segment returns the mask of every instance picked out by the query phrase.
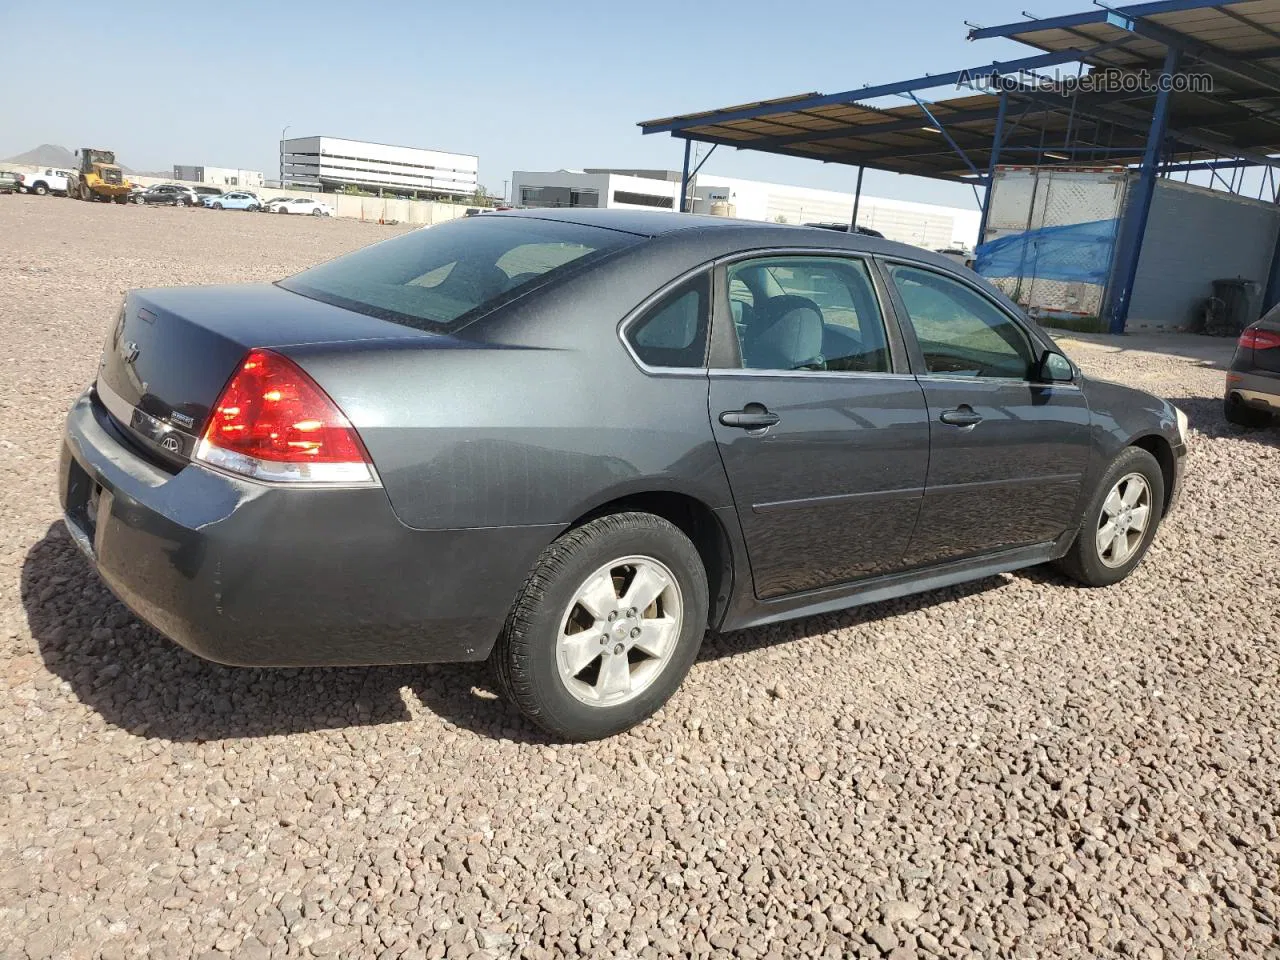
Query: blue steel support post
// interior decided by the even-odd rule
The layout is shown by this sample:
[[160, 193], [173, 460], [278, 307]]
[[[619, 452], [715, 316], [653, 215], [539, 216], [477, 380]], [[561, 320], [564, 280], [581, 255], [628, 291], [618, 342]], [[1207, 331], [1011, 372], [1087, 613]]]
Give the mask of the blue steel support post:
[[994, 184], [994, 174], [999, 158], [1003, 137], [1003, 132], [1006, 114], [1008, 94], [1002, 91], [999, 101], [988, 168], [986, 187], [982, 208], [977, 242], [978, 246], [985, 242], [985, 235], [987, 227]]
[[678, 212], [684, 213], [687, 200], [687, 193], [690, 174], [691, 140], [687, 139], [685, 141], [682, 174], [680, 184], [679, 204]]
[[1120, 233], [1120, 241], [1113, 277], [1119, 281], [1110, 298], [1109, 333], [1120, 334], [1124, 332], [1155, 187], [1156, 170], [1168, 120], [1171, 80], [1177, 65], [1178, 51], [1172, 47], [1167, 49], [1160, 76], [1164, 79], [1157, 97], [1140, 172], [1136, 195], [1131, 202]]
[[860, 204], [864, 171], [864, 167], [859, 164], [857, 175], [854, 199], [851, 218], [849, 232], [854, 235], [857, 231], [857, 221]]

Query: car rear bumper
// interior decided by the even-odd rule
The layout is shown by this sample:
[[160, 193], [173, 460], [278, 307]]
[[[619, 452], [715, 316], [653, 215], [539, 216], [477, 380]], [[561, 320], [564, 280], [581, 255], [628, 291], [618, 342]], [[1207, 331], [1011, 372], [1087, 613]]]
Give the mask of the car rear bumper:
[[173, 474], [137, 454], [89, 390], [73, 406], [67, 418], [60, 464], [60, 497], [69, 531], [114, 593], [139, 616], [169, 638], [202, 657], [227, 664], [273, 666], [407, 663], [476, 660], [486, 657], [501, 628], [509, 606], [541, 549], [557, 534], [559, 528], [535, 526], [426, 531], [405, 527], [395, 516], [382, 488], [288, 489], [247, 481], [192, 464]]
[[1280, 375], [1254, 370], [1248, 372], [1232, 370], [1227, 373], [1225, 393], [1227, 399], [1236, 399], [1245, 406], [1280, 414]]

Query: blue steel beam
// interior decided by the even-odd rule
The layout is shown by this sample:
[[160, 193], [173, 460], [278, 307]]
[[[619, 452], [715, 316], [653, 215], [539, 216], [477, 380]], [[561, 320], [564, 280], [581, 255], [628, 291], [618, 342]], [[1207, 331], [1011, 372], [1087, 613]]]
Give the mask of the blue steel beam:
[[994, 184], [994, 173], [998, 163], [1003, 140], [1008, 98], [1008, 94], [1002, 94], [999, 99], [998, 112], [991, 145], [985, 194], [981, 208], [981, 212], [977, 243], [981, 245], [984, 241], [989, 216]]
[[[968, 35], [969, 40], [985, 39], [995, 37], [1010, 37], [1035, 31], [1048, 30], [1066, 30], [1107, 21], [1110, 10], [1103, 8], [1081, 13], [1041, 19], [1020, 21], [995, 26], [971, 29]], [[1223, 0], [1157, 0], [1152, 2], [1116, 8], [1116, 12], [1132, 17], [1142, 17], [1174, 12], [1215, 7]]]
[[[811, 161], [818, 161], [824, 163], [848, 163], [852, 165], [860, 164], [869, 168], [891, 173], [901, 174], [902, 170], [870, 162], [863, 163], [856, 155], [834, 155], [830, 157], [823, 157], [784, 148], [767, 151], [775, 154], [789, 156]], [[723, 145], [742, 150], [753, 150], [751, 141], [736, 140], [697, 133], [677, 133], [672, 136], [684, 140]], [[941, 179], [961, 183], [971, 183], [971, 178], [964, 176], [931, 173], [927, 175], [933, 179]]]
[[953, 86], [962, 80], [971, 80], [996, 74], [1005, 75], [1041, 69], [1087, 58], [1089, 50], [1071, 49], [1008, 61], [998, 61], [944, 74], [930, 75], [892, 83], [866, 87], [828, 95], [816, 95], [782, 103], [762, 104], [730, 110], [715, 111], [695, 117], [683, 117], [660, 122], [648, 121], [639, 124], [644, 134], [681, 131], [693, 127], [702, 127], [735, 120], [751, 119], [774, 114], [797, 111], [835, 104], [855, 104], [861, 101], [945, 86]]
[[[1169, 84], [1164, 84], [1157, 96], [1146, 148], [1141, 167], [1136, 195], [1130, 205], [1122, 227], [1113, 276], [1119, 279], [1119, 286], [1111, 290], [1109, 328], [1112, 334], [1123, 334], [1127, 318], [1155, 187], [1156, 168], [1165, 139], [1170, 97]], [[1167, 49], [1161, 77], [1170, 77], [1175, 72], [1179, 53], [1175, 48]]]
[[936, 118], [925, 103], [914, 94], [910, 93], [911, 98], [916, 104], [928, 117], [937, 131], [944, 137], [952, 148], [966, 164], [974, 175], [981, 177], [980, 173], [968, 156], [951, 135]]
[[687, 139], [685, 142], [681, 180], [680, 185], [679, 204], [678, 213], [684, 213], [687, 195], [690, 172], [689, 170], [692, 141]]

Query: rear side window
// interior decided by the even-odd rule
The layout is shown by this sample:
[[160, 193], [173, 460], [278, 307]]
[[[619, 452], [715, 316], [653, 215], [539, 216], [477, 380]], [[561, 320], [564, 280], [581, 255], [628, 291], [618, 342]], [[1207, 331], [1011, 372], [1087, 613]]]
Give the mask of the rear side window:
[[279, 285], [293, 292], [349, 309], [423, 330], [438, 332], [453, 330], [524, 291], [529, 286], [580, 267], [641, 239], [634, 235], [572, 223], [493, 215], [465, 218], [416, 231], [354, 252], [281, 281]]
[[636, 355], [646, 365], [655, 367], [698, 368], [705, 365], [707, 342], [709, 306], [709, 275], [704, 273], [675, 288], [627, 327], [626, 336]]

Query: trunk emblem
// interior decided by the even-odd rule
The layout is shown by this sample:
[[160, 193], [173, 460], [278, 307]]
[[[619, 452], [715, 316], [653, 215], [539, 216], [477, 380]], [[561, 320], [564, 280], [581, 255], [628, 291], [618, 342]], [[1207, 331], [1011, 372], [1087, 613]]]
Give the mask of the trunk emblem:
[[163, 448], [170, 452], [176, 453], [180, 450], [181, 444], [180, 440], [174, 436], [170, 435], [163, 438], [161, 444]]
[[173, 410], [170, 415], [170, 420], [174, 423], [186, 428], [190, 428], [194, 426], [194, 419], [190, 416]]
[[128, 341], [123, 346], [121, 351], [122, 359], [125, 364], [132, 364], [140, 354], [140, 350], [136, 342]]

